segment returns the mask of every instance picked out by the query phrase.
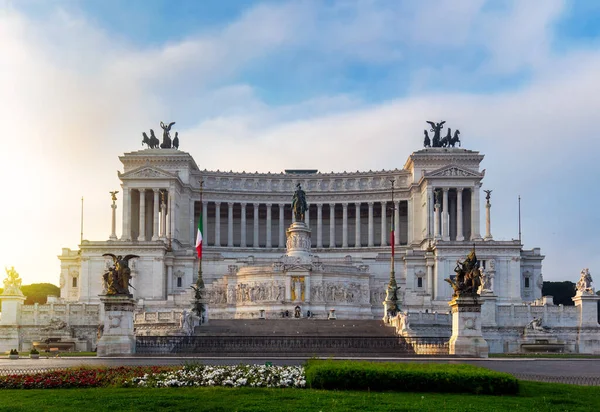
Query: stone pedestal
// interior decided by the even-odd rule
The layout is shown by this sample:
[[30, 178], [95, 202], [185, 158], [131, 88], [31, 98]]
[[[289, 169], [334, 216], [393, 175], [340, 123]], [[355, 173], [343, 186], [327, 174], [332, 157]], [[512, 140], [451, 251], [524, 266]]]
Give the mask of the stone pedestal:
[[572, 299], [579, 310], [579, 327], [592, 327], [599, 328], [600, 326], [598, 322], [598, 301], [600, 301], [600, 296], [590, 293], [589, 294], [578, 292]]
[[490, 291], [483, 291], [480, 296], [480, 300], [482, 304], [481, 309], [481, 318], [482, 326], [497, 326], [496, 316], [497, 304], [497, 296]]
[[449, 303], [452, 314], [452, 335], [449, 342], [449, 354], [453, 355], [468, 356], [487, 358], [489, 349], [487, 343], [482, 335], [481, 328], [481, 303], [476, 294], [469, 294], [456, 297]]
[[0, 295], [0, 300], [2, 303], [2, 315], [0, 319], [0, 325], [17, 325], [19, 324], [21, 309], [23, 302], [27, 299], [22, 295]]
[[130, 355], [135, 354], [135, 340], [133, 322], [133, 318], [135, 306], [135, 300], [128, 296], [124, 295], [101, 295], [100, 299], [104, 307], [104, 312], [103, 333], [97, 344], [97, 356]]
[[311, 237], [311, 231], [308, 227], [305, 222], [295, 222], [290, 225], [286, 232], [287, 239], [286, 243], [287, 255], [291, 257], [297, 257], [302, 260], [306, 259], [306, 260], [310, 259]]

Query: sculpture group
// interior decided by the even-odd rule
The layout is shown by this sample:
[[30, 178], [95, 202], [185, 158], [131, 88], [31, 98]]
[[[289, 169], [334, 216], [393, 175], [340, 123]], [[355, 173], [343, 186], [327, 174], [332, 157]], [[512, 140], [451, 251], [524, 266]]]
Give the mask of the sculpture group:
[[476, 294], [481, 284], [481, 274], [479, 262], [476, 255], [474, 247], [465, 260], [461, 263], [458, 259], [455, 269], [456, 275], [454, 279], [450, 278], [444, 280], [450, 284], [454, 291], [453, 297], [458, 297], [464, 294], [468, 294], [472, 295]]
[[130, 254], [125, 256], [115, 256], [114, 254], [106, 253], [101, 256], [110, 256], [113, 260], [113, 265], [103, 275], [103, 294], [108, 295], [124, 295], [131, 296], [129, 290], [131, 275], [131, 270], [129, 267], [129, 260], [133, 258], [138, 258], [139, 256]]
[[583, 294], [594, 295], [595, 291], [592, 285], [592, 278], [588, 268], [581, 270], [581, 275], [579, 280], [576, 285], [576, 290], [578, 294]]
[[178, 132], [175, 132], [175, 136], [172, 140], [170, 134], [171, 129], [175, 122], [172, 122], [168, 124], [161, 122], [160, 125], [163, 130], [163, 137], [162, 144], [159, 140], [155, 135], [153, 130], [151, 128], [149, 137], [144, 131], [142, 134], [143, 136], [142, 145], [146, 144], [150, 149], [158, 148], [167, 149], [173, 148], [178, 149], [179, 147], [179, 141]]
[[437, 123], [431, 121], [427, 121], [431, 127], [429, 131], [434, 133], [433, 138], [430, 139], [427, 129], [424, 130], [424, 147], [455, 147], [456, 144], [461, 145], [461, 142], [459, 137], [460, 133], [458, 129], [454, 132], [453, 136], [450, 128], [447, 129], [447, 133], [442, 139], [441, 135], [441, 131], [446, 121], [442, 121]]
[[296, 190], [293, 196], [292, 203], [292, 210], [294, 214], [295, 220], [299, 222], [304, 221], [305, 217], [305, 213], [308, 207], [306, 200], [306, 195], [302, 188], [299, 182], [296, 186]]

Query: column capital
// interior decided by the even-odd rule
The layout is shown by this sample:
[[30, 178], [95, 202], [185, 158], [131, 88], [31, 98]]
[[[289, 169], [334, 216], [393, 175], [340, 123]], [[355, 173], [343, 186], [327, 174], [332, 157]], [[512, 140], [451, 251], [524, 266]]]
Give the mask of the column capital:
[[334, 208], [336, 204], [334, 203], [329, 203], [330, 208]]
[[342, 203], [343, 208], [346, 209], [348, 207], [348, 203]]
[[362, 203], [360, 202], [355, 202], [354, 205], [355, 203], [355, 207], [360, 207]]
[[266, 203], [266, 206], [269, 208], [271, 208], [273, 204], [271, 203]]
[[154, 188], [152, 189], [154, 193], [158, 194], [160, 191], [160, 189], [156, 188]]
[[285, 206], [285, 204], [284, 203], [279, 203], [278, 205], [280, 208], [284, 208]]
[[442, 188], [443, 192], [447, 193], [449, 190], [449, 188]]
[[220, 206], [221, 204], [221, 202], [220, 201], [216, 201], [214, 202], [215, 206]]
[[254, 208], [258, 208], [260, 204], [261, 203], [253, 203]]
[[322, 209], [323, 205], [322, 203], [317, 203], [316, 205], [318, 209]]
[[369, 201], [371, 202], [367, 202], [367, 203], [369, 207], [373, 207], [373, 206], [375, 202], [373, 201]]
[[235, 202], [228, 202], [228, 205], [230, 208], [234, 206]]
[[240, 204], [242, 208], [246, 208], [247, 204], [246, 202], [241, 202]]

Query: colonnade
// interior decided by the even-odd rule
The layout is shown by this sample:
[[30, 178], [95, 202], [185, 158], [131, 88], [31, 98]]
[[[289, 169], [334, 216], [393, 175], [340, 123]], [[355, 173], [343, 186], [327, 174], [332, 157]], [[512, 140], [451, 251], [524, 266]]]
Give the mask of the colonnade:
[[[313, 248], [349, 248], [388, 246], [392, 222], [391, 213], [394, 213], [396, 245], [409, 243], [409, 224], [411, 220], [409, 202], [405, 200], [392, 203], [387, 201], [342, 203], [318, 203], [310, 205], [305, 214], [305, 222], [312, 230]], [[207, 246], [285, 248], [285, 230], [294, 220], [288, 203], [251, 203], [204, 201], [202, 207], [204, 230], [203, 236]]]
[[169, 195], [169, 190], [153, 188], [154, 189], [138, 188], [134, 189], [125, 187], [123, 190], [123, 208], [122, 231], [121, 240], [153, 241], [161, 239], [164, 240], [170, 237], [170, 233], [175, 225], [175, 213], [169, 213], [170, 210], [175, 210], [174, 204], [174, 197]]
[[433, 187], [428, 188], [428, 194], [430, 207], [428, 213], [431, 224], [428, 229], [429, 233], [434, 239], [447, 241], [480, 240], [479, 186], [475, 187], [443, 187], [439, 188]]

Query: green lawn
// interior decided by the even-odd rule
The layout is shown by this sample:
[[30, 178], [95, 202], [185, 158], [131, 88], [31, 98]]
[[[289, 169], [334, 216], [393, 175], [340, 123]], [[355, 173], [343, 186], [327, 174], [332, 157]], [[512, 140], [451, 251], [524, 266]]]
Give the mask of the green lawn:
[[156, 410], [183, 411], [364, 411], [554, 411], [587, 411], [600, 410], [599, 387], [583, 387], [568, 385], [521, 382], [521, 393], [517, 396], [457, 395], [426, 393], [331, 391], [292, 389], [214, 388], [123, 389], [119, 388], [43, 390], [0, 390], [0, 411], [29, 411], [33, 410], [54, 411], [152, 411]]
[[600, 358], [600, 355], [582, 354], [556, 353], [532, 353], [528, 354], [489, 354], [489, 358], [568, 358], [578, 358], [589, 359]]

